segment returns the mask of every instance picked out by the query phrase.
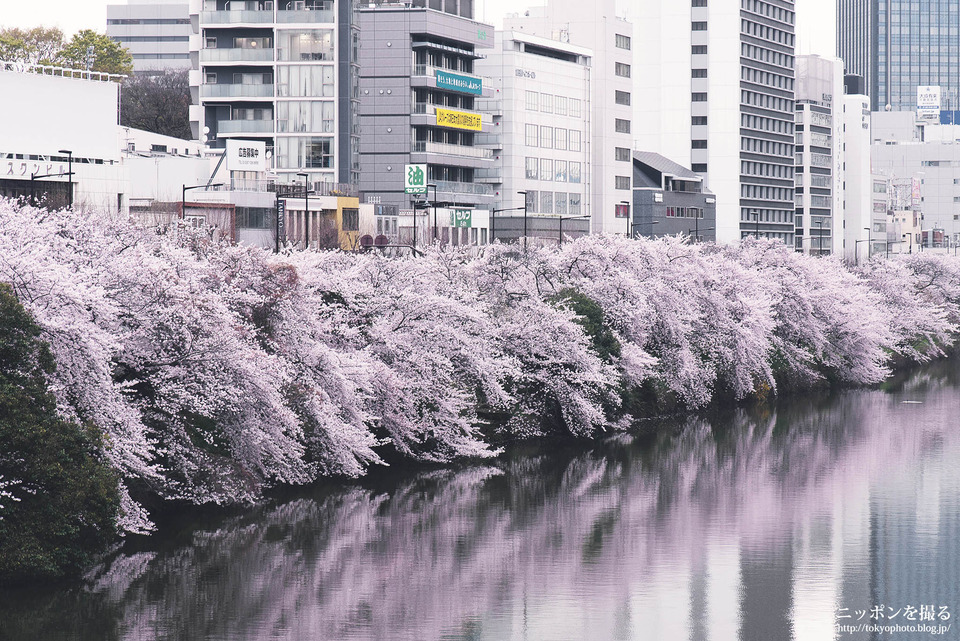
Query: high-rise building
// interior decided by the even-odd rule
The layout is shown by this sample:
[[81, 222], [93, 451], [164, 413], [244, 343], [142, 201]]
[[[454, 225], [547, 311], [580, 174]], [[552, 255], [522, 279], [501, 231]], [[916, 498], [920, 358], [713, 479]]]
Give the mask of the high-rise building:
[[191, 123], [194, 135], [220, 150], [229, 138], [263, 141], [280, 182], [293, 183], [304, 179], [320, 191], [346, 191], [338, 185], [354, 185], [358, 182], [357, 74], [358, 33], [354, 18], [354, 4], [349, 0], [301, 0], [277, 3], [271, 0], [191, 0], [190, 11], [196, 30], [191, 43]]
[[795, 248], [804, 253], [816, 255], [838, 253], [842, 250], [843, 177], [842, 164], [843, 148], [842, 101], [844, 93], [843, 62], [838, 59], [810, 55], [796, 57], [796, 122], [796, 171], [795, 175], [796, 225]]
[[188, 3], [184, 0], [129, 0], [124, 4], [107, 4], [107, 20], [106, 35], [124, 47], [131, 53], [135, 74], [155, 74], [167, 71], [191, 69], [189, 39], [193, 32], [190, 24]]
[[[486, 140], [494, 148], [496, 180], [491, 180], [498, 195], [496, 201], [498, 209], [512, 209], [525, 201], [529, 235], [559, 239], [559, 217], [575, 219], [579, 222], [566, 222], [565, 230], [571, 233], [581, 227], [588, 229], [592, 205], [591, 182], [592, 160], [587, 137], [590, 132], [592, 104], [591, 96], [592, 51], [586, 48], [516, 31], [497, 32], [494, 50], [476, 63], [475, 72], [492, 80], [494, 131]], [[498, 239], [515, 238], [523, 229], [518, 223], [519, 211], [503, 214], [503, 224], [496, 226]]]
[[[480, 144], [480, 137], [494, 133], [491, 113], [478, 108], [480, 99], [491, 96], [488, 81], [475, 73], [475, 62], [494, 46], [494, 27], [473, 20], [473, 0], [389, 2], [379, 0], [357, 9], [361, 37], [359, 94], [361, 139], [359, 160], [361, 168], [359, 183], [365, 202], [377, 204], [378, 225], [387, 239], [407, 244], [428, 242], [436, 241], [455, 244], [483, 244], [489, 241], [488, 214], [494, 203], [494, 185], [477, 178], [494, 166], [493, 148]], [[407, 193], [407, 166], [418, 174], [415, 186]], [[417, 208], [429, 200], [427, 211]]]
[[861, 94], [848, 94], [843, 96], [843, 116], [844, 150], [842, 167], [844, 172], [843, 241], [844, 258], [853, 262], [871, 253], [867, 246], [872, 237], [873, 217], [873, 181], [871, 171], [871, 124], [869, 102], [869, 97]]
[[641, 0], [640, 9], [646, 18], [638, 23], [637, 67], [635, 113], [636, 147], [659, 153], [703, 176], [717, 200], [717, 242], [731, 242], [756, 233], [794, 246], [794, 88], [795, 16], [793, 0], [741, 0], [737, 3], [696, 1], [691, 4], [670, 0]]
[[[586, 48], [592, 52], [589, 124], [584, 139], [590, 155], [591, 171], [585, 179], [585, 198], [589, 197], [592, 232], [625, 234], [630, 223], [632, 194], [632, 141], [638, 124], [632, 118], [632, 105], [641, 99], [634, 95], [634, 49], [633, 24], [617, 15], [614, 0], [600, 0], [587, 7], [579, 0], [549, 0], [546, 6], [531, 8], [522, 15], [508, 15], [504, 20], [505, 30], [530, 34]], [[531, 123], [541, 116], [531, 114]]]
[[943, 98], [949, 109], [957, 109], [960, 98], [960, 40], [957, 33], [960, 28], [960, 0], [914, 0], [910, 2], [883, 0], [837, 0], [837, 50], [849, 73], [864, 77], [872, 111], [881, 111], [889, 104], [893, 110], [911, 110], [917, 107], [917, 86], [940, 86]]

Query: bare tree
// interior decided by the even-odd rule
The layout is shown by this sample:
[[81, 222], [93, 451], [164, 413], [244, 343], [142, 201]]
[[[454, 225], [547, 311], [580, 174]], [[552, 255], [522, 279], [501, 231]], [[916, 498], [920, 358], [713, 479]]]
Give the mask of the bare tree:
[[121, 94], [121, 125], [188, 140], [192, 138], [189, 121], [190, 96], [187, 71], [177, 71], [155, 76], [134, 76], [124, 81]]

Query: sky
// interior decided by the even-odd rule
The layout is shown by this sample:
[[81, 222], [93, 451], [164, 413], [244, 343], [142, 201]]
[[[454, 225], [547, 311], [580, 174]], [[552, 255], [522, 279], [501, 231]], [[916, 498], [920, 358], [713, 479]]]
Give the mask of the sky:
[[[107, 1], [101, 0], [49, 0], [36, 4], [12, 0], [0, 0], [4, 6], [0, 12], [0, 27], [59, 26], [68, 37], [80, 29], [93, 29], [101, 32], [105, 30]], [[797, 0], [798, 22], [798, 54], [809, 54], [834, 55], [835, 0]], [[543, 3], [538, 0], [477, 0], [477, 18], [499, 27], [503, 15]], [[638, 4], [637, 0], [617, 0], [627, 15], [631, 6]], [[733, 2], [736, 0], [720, 0], [724, 2]]]

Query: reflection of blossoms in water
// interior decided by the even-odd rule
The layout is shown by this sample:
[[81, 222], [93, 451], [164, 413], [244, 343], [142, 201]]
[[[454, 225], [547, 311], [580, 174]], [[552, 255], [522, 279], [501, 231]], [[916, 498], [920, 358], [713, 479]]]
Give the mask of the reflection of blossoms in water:
[[[360, 639], [519, 638], [541, 638], [551, 631], [565, 638], [609, 639], [638, 629], [648, 612], [644, 595], [686, 603], [690, 595], [678, 594], [704, 563], [711, 578], [732, 571], [735, 581], [748, 582], [752, 554], [783, 568], [782, 583], [794, 586], [796, 612], [820, 608], [822, 602], [801, 598], [845, 577], [829, 575], [827, 564], [796, 567], [805, 553], [831, 560], [831, 531], [857, 543], [856, 533], [843, 528], [832, 511], [838, 496], [854, 496], [880, 478], [927, 456], [934, 440], [943, 452], [956, 447], [956, 439], [940, 417], [960, 412], [956, 388], [928, 368], [891, 393], [871, 391], [841, 395], [818, 404], [784, 402], [775, 410], [737, 410], [709, 421], [695, 416], [646, 436], [618, 434], [581, 452], [550, 444], [546, 452], [531, 443], [483, 466], [420, 473], [380, 490], [376, 483], [326, 490], [224, 521], [220, 526], [195, 532], [188, 545], [115, 557], [92, 575], [82, 599], [116, 615], [111, 619], [117, 638], [201, 638]], [[729, 565], [718, 564], [717, 541], [733, 542]], [[922, 405], [902, 405], [901, 400], [923, 400]], [[808, 542], [803, 532], [822, 532]]]

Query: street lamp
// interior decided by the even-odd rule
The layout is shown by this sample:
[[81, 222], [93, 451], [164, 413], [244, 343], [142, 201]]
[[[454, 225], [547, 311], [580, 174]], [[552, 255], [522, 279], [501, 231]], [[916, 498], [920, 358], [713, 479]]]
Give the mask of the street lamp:
[[630, 202], [623, 200], [618, 203], [626, 208], [627, 230], [626, 235], [628, 238], [632, 237], [634, 225], [633, 226], [630, 211]]
[[181, 217], [182, 220], [185, 216], [185, 198], [186, 192], [190, 190], [197, 189], [215, 187], [219, 187], [223, 186], [223, 183], [210, 184], [212, 185], [203, 184], [190, 186], [182, 185]]
[[759, 240], [759, 226], [760, 212], [755, 209], [751, 211], [755, 219], [755, 238]]
[[523, 204], [522, 208], [524, 213], [523, 217], [524, 223], [523, 247], [525, 251], [527, 247], [527, 237], [528, 233], [527, 220], [528, 215], [527, 204], [527, 193], [526, 189], [521, 191], [517, 191], [517, 195], [518, 194], [523, 196]]
[[60, 149], [57, 153], [67, 154], [68, 158], [68, 167], [69, 187], [68, 202], [71, 209], [73, 208], [73, 183], [72, 160], [72, 150]]
[[417, 238], [417, 233], [418, 217], [417, 212], [422, 209], [426, 209], [428, 203], [425, 201], [415, 200], [413, 204], [413, 255], [416, 256], [418, 243]]
[[510, 211], [518, 211], [525, 208], [521, 207], [515, 207], [511, 208], [492, 209], [490, 219], [491, 227], [490, 229], [491, 233], [489, 242], [492, 244], [495, 239], [495, 215], [498, 213]]
[[[715, 231], [715, 227], [711, 227], [705, 228], [702, 230], [700, 230], [697, 224], [695, 227], [695, 238], [694, 242], [696, 243], [700, 242], [699, 237], [699, 231]], [[688, 235], [690, 231], [688, 228]]]
[[438, 239], [438, 230], [437, 211], [436, 202], [438, 197], [437, 194], [437, 185], [430, 183], [426, 185], [427, 190], [426, 194], [429, 199], [429, 189], [433, 187], [434, 193], [434, 199], [430, 202], [432, 206], [433, 211], [434, 225], [434, 242], [436, 243]]
[[559, 240], [558, 245], [562, 247], [563, 237], [563, 220], [580, 219], [588, 219], [591, 217], [588, 215], [580, 215], [578, 216], [570, 216], [566, 217], [562, 216], [559, 217]]
[[818, 256], [823, 256], [822, 240], [823, 242], [823, 226], [824, 220], [820, 219], [814, 223], [819, 227], [818, 235], [819, 233], [819, 247]]
[[310, 250], [310, 245], [309, 220], [310, 220], [309, 201], [309, 191], [308, 182], [309, 174], [305, 172], [297, 172], [297, 176], [303, 177], [304, 181], [304, 198], [305, 202], [304, 221], [305, 249]]
[[862, 228], [868, 232], [867, 245], [868, 252], [867, 255], [867, 259], [869, 260], [871, 256], [872, 241], [871, 232], [871, 228], [869, 227]]
[[31, 206], [36, 207], [35, 183], [35, 179], [53, 177], [58, 176], [69, 175], [62, 172], [59, 173], [38, 175], [36, 174], [31, 174], [30, 179], [30, 202]]
[[[636, 231], [634, 231], [637, 227], [641, 226], [646, 223], [641, 222], [637, 223], [631, 223], [630, 236], [633, 238], [635, 238]], [[661, 221], [652, 220], [648, 222], [652, 226], [660, 223]], [[651, 233], [652, 235], [652, 230]]]

